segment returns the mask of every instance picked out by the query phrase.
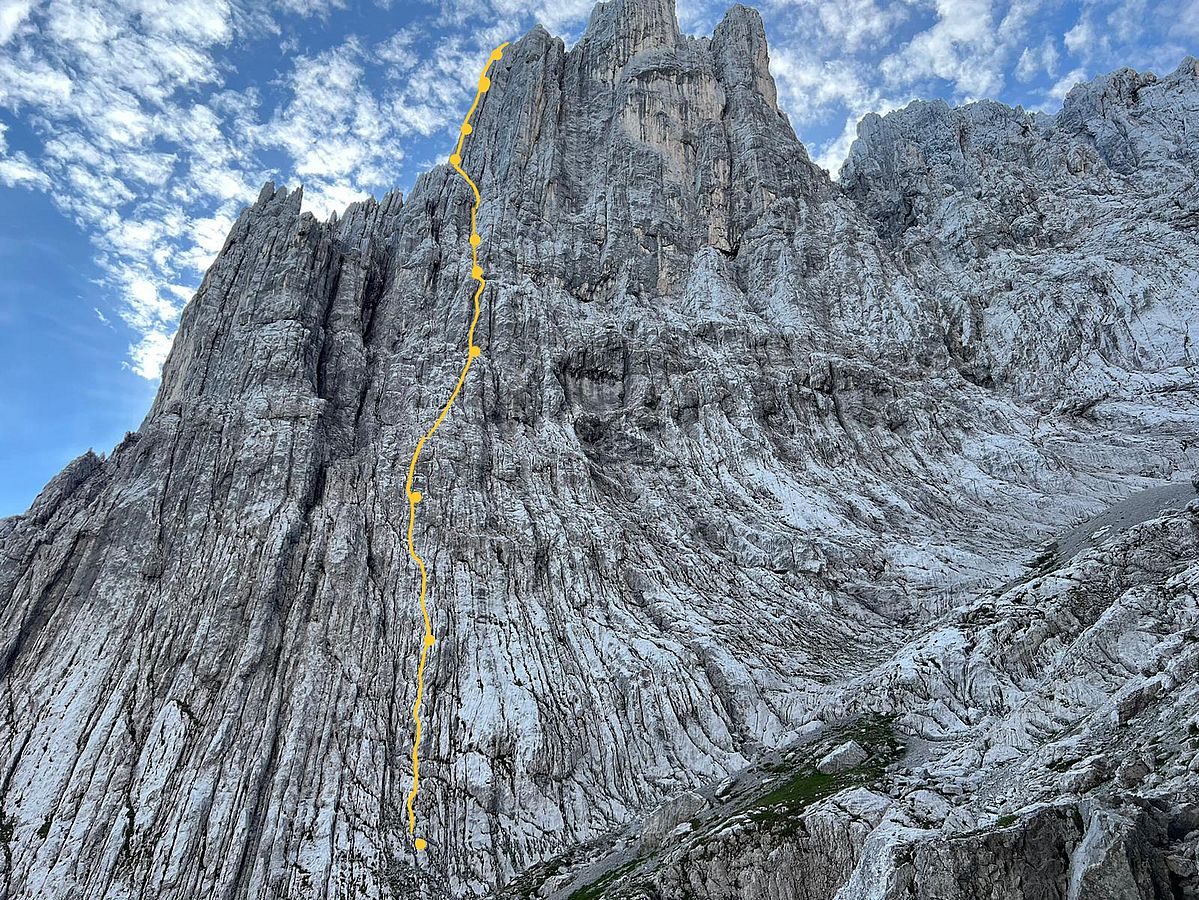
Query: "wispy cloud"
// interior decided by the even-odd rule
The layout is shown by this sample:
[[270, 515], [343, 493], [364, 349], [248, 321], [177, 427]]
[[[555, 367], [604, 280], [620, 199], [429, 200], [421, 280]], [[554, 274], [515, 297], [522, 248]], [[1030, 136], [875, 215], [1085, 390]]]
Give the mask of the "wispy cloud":
[[53, 193], [55, 203], [91, 235], [110, 285], [121, 293], [120, 314], [139, 337], [130, 357], [137, 370], [151, 378], [158, 372], [155, 354], [173, 331], [180, 304], [160, 294], [155, 285], [172, 282], [179, 273], [172, 253], [181, 243], [187, 248], [192, 224], [187, 208], [197, 200], [193, 184], [185, 201], [172, 201], [165, 189], [178, 175], [179, 163], [195, 150], [179, 143], [174, 127], [182, 107], [179, 95], [220, 82], [220, 69], [213, 52], [231, 40], [231, 8], [221, 0], [136, 0], [110, 3], [60, 0], [39, 7], [6, 8], [0, 26], [16, 47], [0, 58], [0, 105], [21, 116], [41, 142], [39, 149], [4, 158], [4, 181], [20, 180]]
[[[590, 10], [591, 0], [522, 3], [512, 0], [447, 2], [422, 9], [408, 24], [391, 25], [375, 11], [371, 19], [384, 27], [367, 34], [349, 33], [333, 45], [302, 53], [301, 45], [338, 26], [348, 0], [58, 0], [46, 5], [24, 0], [0, 0], [0, 107], [22, 124], [23, 143], [13, 150], [0, 141], [0, 185], [48, 191], [56, 205], [92, 238], [107, 286], [117, 294], [116, 311], [136, 335], [128, 362], [140, 375], [156, 377], [190, 290], [218, 250], [239, 207], [253, 198], [266, 177], [305, 183], [305, 207], [322, 217], [397, 185], [405, 175], [405, 142], [447, 132], [456, 124], [463, 72], [474, 72], [494, 45], [542, 20], [550, 28], [577, 32]], [[247, 81], [234, 61], [249, 44], [269, 48], [273, 42], [279, 55], [267, 77]], [[446, 23], [470, 17], [471, 29], [446, 28]]]
[[323, 217], [374, 191], [384, 190], [399, 181], [403, 152], [402, 141], [406, 130], [366, 81], [363, 47], [358, 39], [352, 38], [337, 46], [312, 57], [298, 57], [284, 81], [287, 100], [266, 123], [254, 130], [253, 137], [264, 149], [281, 149], [290, 158], [292, 171], [305, 183], [308, 206]]
[[[402, 183], [440, 153], [458, 120], [462, 90], [495, 44], [520, 35], [538, 21], [570, 42], [579, 37], [589, 17], [593, 0], [447, 0], [421, 5], [368, 0], [0, 0], [0, 186], [44, 192], [93, 241], [114, 310], [135, 335], [127, 363], [145, 377], [156, 377], [183, 306], [242, 205], [253, 199], [265, 178], [304, 183], [306, 206], [321, 216]], [[1166, 59], [1199, 35], [1199, 1], [1092, 0], [1082, 7], [1023, 0], [760, 0], [771, 41], [772, 65], [784, 107], [818, 163], [835, 172], [845, 157], [862, 114], [899, 107], [917, 96], [941, 96], [957, 102], [988, 95], [1051, 106], [1078, 80], [1119, 64]], [[683, 29], [708, 32], [725, 12], [725, 0], [679, 0], [678, 16]]]
[[33, 7], [33, 0], [1, 0], [0, 5], [0, 46], [4, 45], [12, 38], [28, 19]]
[[1052, 77], [1057, 75], [1059, 60], [1060, 56], [1053, 38], [1048, 36], [1037, 48], [1025, 47], [1018, 60], [1015, 70], [1016, 77], [1023, 82], [1028, 82], [1042, 74]]
[[990, 0], [938, 0], [936, 6], [937, 20], [931, 27], [919, 33], [905, 45], [882, 60], [880, 70], [890, 84], [900, 84], [934, 78], [949, 82], [958, 93], [973, 97], [979, 97], [996, 94], [1003, 86], [1003, 72], [995, 53], [1001, 45]]

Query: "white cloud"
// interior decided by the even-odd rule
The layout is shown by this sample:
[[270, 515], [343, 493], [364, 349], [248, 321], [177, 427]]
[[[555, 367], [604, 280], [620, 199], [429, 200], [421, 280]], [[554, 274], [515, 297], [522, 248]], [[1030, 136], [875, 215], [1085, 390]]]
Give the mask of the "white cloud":
[[264, 126], [254, 129], [254, 139], [263, 146], [283, 149], [292, 160], [292, 171], [305, 182], [304, 207], [323, 218], [353, 202], [389, 188], [398, 181], [403, 154], [402, 141], [407, 121], [381, 102], [366, 81], [363, 47], [353, 38], [312, 58], [299, 57], [286, 81], [290, 99]]
[[331, 182], [323, 180], [305, 182], [303, 200], [303, 207], [319, 218], [326, 219], [334, 213], [341, 213], [352, 203], [364, 200], [374, 195], [371, 192], [359, 189], [346, 182]]
[[488, 32], [475, 32], [470, 42], [457, 35], [443, 38], [434, 45], [432, 52], [422, 59], [419, 71], [398, 83], [385, 97], [389, 115], [402, 130], [415, 132], [426, 136], [438, 131], [456, 129], [461, 117], [461, 101], [464, 89], [472, 84], [494, 46], [503, 41], [504, 35], [493, 29]]
[[886, 57], [880, 67], [888, 82], [894, 85], [909, 84], [924, 78], [935, 77], [952, 83], [962, 97], [975, 98], [994, 95], [1001, 89], [1003, 82], [1001, 63], [995, 52], [1000, 45], [990, 0], [936, 0], [937, 20], [932, 27], [919, 33], [901, 50]]
[[1042, 47], [1041, 58], [1041, 64], [1047, 74], [1051, 76], [1056, 76], [1060, 57], [1055, 44], [1052, 40], [1047, 38]]
[[6, 44], [17, 32], [28, 19], [33, 7], [33, 0], [0, 0], [0, 46]]
[[813, 159], [815, 163], [828, 171], [835, 178], [848, 155], [853, 142], [857, 135], [857, 125], [862, 116], [856, 114], [852, 114], [846, 118], [841, 134], [821, 148], [814, 154]]
[[815, 163], [828, 171], [835, 180], [838, 176], [841, 167], [847, 158], [851, 147], [857, 136], [857, 126], [866, 112], [876, 112], [883, 115], [901, 107], [907, 103], [881, 101], [872, 108], [855, 111], [846, 118], [841, 133], [832, 140], [817, 148], [812, 158]]
[[172, 300], [161, 295], [155, 281], [143, 274], [130, 273], [125, 292], [128, 303], [121, 316], [139, 332], [148, 332], [158, 330], [174, 324], [178, 316], [178, 305]]
[[[819, 133], [812, 147], [813, 160], [836, 174], [856, 136], [857, 123], [866, 112], [884, 113], [920, 96], [949, 94], [957, 102], [1000, 94], [1013, 67], [1029, 78], [1036, 68], [1055, 75], [1059, 57], [1053, 40], [1026, 46], [1033, 21], [1042, 9], [1044, 0], [920, 0], [886, 3], [862, 0], [766, 0], [772, 66], [782, 105], [801, 134]], [[827, 133], [833, 122], [843, 123], [831, 137]], [[1014, 63], [1022, 48], [1026, 51], [1020, 64]]]
[[315, 16], [321, 18], [327, 18], [332, 12], [345, 8], [344, 0], [275, 0], [275, 6], [283, 13], [305, 17]]
[[387, 128], [371, 93], [363, 84], [364, 71], [360, 63], [361, 49], [356, 41], [350, 41], [313, 58], [299, 57], [289, 81], [291, 99], [259, 133], [260, 140], [266, 144], [283, 148], [295, 162], [295, 171], [301, 176], [346, 177], [358, 170], [374, 151], [374, 144], [385, 136]]
[[1064, 76], [1046, 91], [1046, 95], [1053, 100], [1060, 102], [1071, 89], [1086, 78], [1086, 70], [1080, 67], [1072, 70]]
[[388, 38], [376, 44], [374, 50], [375, 58], [388, 65], [387, 76], [392, 77], [412, 71], [418, 65], [417, 32], [416, 28], [406, 27], [396, 32]]
[[0, 156], [0, 183], [8, 187], [26, 187], [41, 190], [48, 190], [51, 186], [51, 182], [48, 176], [37, 168], [23, 152], [19, 152], [11, 156]]
[[14, 41], [0, 58], [0, 106], [20, 115], [42, 140], [38, 152], [12, 154], [0, 160], [0, 183], [45, 190], [54, 185], [53, 201], [92, 237], [101, 269], [121, 299], [119, 314], [140, 338], [131, 349], [132, 367], [141, 374], [156, 378], [156, 367], [182, 305], [171, 293], [160, 294], [155, 284], [170, 284], [176, 271], [195, 261], [212, 258], [197, 243], [212, 237], [192, 232], [187, 207], [254, 195], [244, 179], [246, 156], [223, 146], [222, 122], [200, 114], [189, 130], [189, 92], [219, 83], [222, 75], [214, 53], [232, 39], [234, 11], [227, 0], [56, 0], [48, 5], [0, 6], [0, 36]]
[[144, 334], [136, 344], [130, 348], [131, 369], [142, 377], [151, 380], [159, 378], [174, 338], [174, 332], [168, 333], [158, 330], [153, 330]]
[[676, 0], [676, 14], [680, 29], [685, 34], [702, 35], [711, 34], [726, 9], [723, 5], [709, 3], [704, 0]]
[[232, 10], [228, 0], [205, 0], [201, 2], [180, 2], [176, 0], [134, 0], [130, 8], [136, 11], [144, 28], [149, 35], [168, 35], [192, 45], [225, 44], [232, 36], [231, 22]]
[[844, 117], [842, 128], [836, 136], [810, 147], [813, 161], [836, 176], [856, 135], [857, 124], [867, 112], [883, 114], [906, 104], [911, 97], [906, 94], [894, 95], [885, 92], [880, 84], [870, 82], [871, 67], [849, 57], [821, 60], [811, 56], [805, 57], [795, 50], [784, 47], [771, 52], [771, 70], [779, 90], [780, 104], [802, 136], [805, 125], [825, 122], [838, 110]]
[[1022, 81], [1030, 81], [1039, 71], [1040, 67], [1039, 58], [1031, 49], [1026, 47], [1023, 51], [1019, 59], [1016, 70], [1017, 77]]
[[551, 34], [564, 34], [576, 38], [589, 17], [590, 12], [595, 3], [590, 0], [553, 0], [540, 4], [534, 16]]
[[1015, 73], [1018, 79], [1023, 82], [1028, 82], [1042, 74], [1046, 74], [1052, 77], [1056, 75], [1058, 66], [1059, 56], [1056, 46], [1052, 40], [1047, 38], [1039, 48], [1025, 47], [1020, 56], [1015, 69]]
[[872, 0], [834, 0], [834, 2], [821, 2], [817, 4], [819, 18], [825, 32], [831, 37], [840, 41], [845, 51], [852, 52], [869, 44], [875, 44], [890, 33], [900, 24], [908, 18], [909, 12], [900, 2], [880, 5]]
[[1186, 0], [1181, 5], [1181, 9], [1176, 9], [1174, 18], [1170, 25], [1170, 34], [1183, 39], [1199, 40], [1199, 0]]
[[0, 55], [0, 105], [19, 111], [26, 106], [44, 110], [57, 108], [69, 102], [72, 91], [72, 79], [66, 72], [55, 70], [43, 60], [37, 58], [26, 48], [22, 47], [14, 54], [7, 51]]
[[[403, 182], [415, 159], [445, 158], [427, 137], [452, 139], [476, 73], [495, 44], [518, 37], [537, 20], [569, 41], [582, 32], [594, 0], [441, 0], [433, 5], [403, 4], [385, 17], [370, 9], [370, 27], [357, 38], [345, 36], [344, 0], [0, 0], [0, 112], [20, 120], [20, 141], [0, 127], [0, 184], [50, 192], [53, 202], [95, 241], [97, 261], [120, 299], [118, 314], [139, 336], [130, 351], [131, 368], [154, 375], [198, 275], [217, 254], [235, 217], [267, 178], [305, 186], [305, 208], [323, 216]], [[1008, 77], [1036, 86], [1072, 70], [1044, 93], [1059, 96], [1110, 52], [1113, 42], [1143, 41], [1148, 23], [1163, 20], [1164, 0], [1132, 0], [1131, 14], [1111, 0], [1089, 0], [1074, 27], [1062, 38], [1061, 7], [1037, 0], [762, 0], [781, 104], [812, 141], [814, 160], [836, 173], [866, 111], [885, 112], [933, 90], [953, 100], [1000, 94]], [[709, 34], [729, 2], [678, 0], [678, 19], [685, 32]], [[1175, 48], [1199, 33], [1199, 0], [1188, 0], [1159, 27], [1176, 36]], [[250, 41], [270, 55], [265, 76], [247, 83], [234, 68]], [[394, 18], [406, 24], [389, 35], [378, 30]], [[1038, 21], [1043, 5], [1055, 18]]]
[[811, 121], [823, 115], [830, 107], [840, 104], [853, 108], [871, 105], [877, 98], [877, 93], [867, 86], [856, 65], [849, 59], [823, 60], [802, 57], [797, 53], [787, 49], [780, 49], [771, 54], [771, 71], [779, 91], [781, 102], [796, 123]]
[[[191, 239], [191, 246], [182, 252], [179, 260], [183, 267], [188, 268], [196, 272], [203, 272], [210, 266], [223, 246], [235, 221], [231, 215], [219, 214], [189, 220], [186, 230]], [[185, 300], [189, 298], [190, 292], [186, 288], [180, 296]]]
[[1087, 60], [1098, 54], [1104, 54], [1107, 48], [1107, 40], [1106, 36], [1098, 34], [1089, 18], [1084, 14], [1069, 31], [1064, 34], [1063, 42], [1069, 54], [1083, 60]]
[[[491, 23], [502, 25], [505, 37], [513, 36], [524, 30], [525, 24], [541, 23], [550, 33], [568, 38], [577, 37], [586, 23], [595, 4], [595, 0], [506, 0], [489, 0], [484, 5], [474, 0], [450, 0], [442, 3], [442, 23], [461, 25], [471, 22], [478, 22], [484, 8]], [[487, 47], [488, 51], [500, 41], [496, 41]]]
[[1107, 19], [1108, 30], [1122, 42], [1135, 42], [1141, 38], [1145, 30], [1145, 23], [1148, 12], [1146, 0], [1123, 0], [1113, 8]]

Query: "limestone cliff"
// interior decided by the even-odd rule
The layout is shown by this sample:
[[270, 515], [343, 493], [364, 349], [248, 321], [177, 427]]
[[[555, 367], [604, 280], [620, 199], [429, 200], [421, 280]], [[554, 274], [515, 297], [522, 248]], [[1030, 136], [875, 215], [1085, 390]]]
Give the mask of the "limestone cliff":
[[[356, 205], [326, 223], [301, 212], [300, 192], [268, 187], [241, 216], [187, 311], [144, 425], [104, 458], [83, 455], [48, 485], [26, 515], [0, 521], [1, 897], [444, 897], [488, 894], [820, 898], [965, 897], [981, 877], [996, 897], [1194, 896], [1196, 521], [1188, 478], [1195, 467], [1199, 82], [1194, 59], [1163, 79], [1125, 71], [1077, 88], [1053, 119], [985, 102], [958, 109], [927, 103], [865, 122], [839, 183], [812, 164], [778, 107], [759, 16], [734, 6], [710, 38], [680, 35], [670, 0], [610, 0], [571, 50], [539, 28], [513, 44], [495, 68], [462, 163], [479, 185], [487, 292], [477, 368], [416, 476], [437, 643], [428, 668], [419, 813], [430, 849], [415, 853], [404, 816], [420, 626], [416, 574], [404, 549], [406, 464], [457, 373], [469, 318], [468, 191], [447, 165], [423, 175], [411, 193]], [[1032, 582], [1024, 567], [1053, 536], [1128, 496], [1138, 512], [1044, 556]], [[851, 737], [868, 760], [810, 785], [810, 764]], [[1034, 865], [1042, 893], [1020, 894]]]

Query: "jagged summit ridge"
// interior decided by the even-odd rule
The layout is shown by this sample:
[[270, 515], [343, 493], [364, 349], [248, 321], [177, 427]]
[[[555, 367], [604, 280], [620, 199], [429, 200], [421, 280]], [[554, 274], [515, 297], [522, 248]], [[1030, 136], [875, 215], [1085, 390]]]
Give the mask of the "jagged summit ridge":
[[674, 48], [682, 42], [673, 0], [649, 0], [642, 2], [635, 0], [608, 0], [595, 5], [580, 44], [585, 47], [588, 56], [604, 60], [604, 68], [594, 71], [609, 73], [612, 81], [623, 66], [634, 56], [643, 51]]
[[[984, 100], [955, 110], [940, 102], [919, 102], [885, 117], [867, 116], [840, 176], [843, 188], [876, 222], [886, 242], [917, 254], [934, 242], [939, 260], [923, 273], [918, 262], [913, 269], [927, 287], [940, 292], [952, 325], [947, 336], [970, 378], [1029, 385], [1027, 375], [1050, 376], [1077, 391], [1081, 404], [1128, 390], [1128, 370], [1152, 371], [1164, 383], [1187, 383], [1195, 359], [1187, 293], [1193, 281], [1188, 245], [1199, 208], [1195, 152], [1188, 125], [1199, 114], [1194, 60], [1188, 59], [1164, 79], [1123, 70], [1074, 88], [1057, 116], [1048, 117]], [[1069, 280], [1047, 295], [1041, 286], [1055, 272], [1069, 272]], [[1120, 243], [1131, 242], [1137, 262], [1130, 266]], [[1026, 364], [1030, 349], [1043, 361], [1032, 373]]]
[[[1042, 580], [1010, 588], [1041, 541], [1119, 498], [1176, 486], [1196, 466], [1194, 193], [1177, 136], [1194, 132], [1196, 81], [1186, 73], [1118, 92], [1123, 104], [1071, 101], [1071, 126], [1025, 120], [998, 104], [900, 113], [869, 125], [839, 186], [813, 165], [777, 107], [760, 18], [734, 7], [710, 38], [681, 39], [671, 5], [612, 2], [600, 8], [573, 49], [538, 29], [513, 44], [496, 67], [463, 163], [479, 185], [488, 295], [476, 339], [485, 352], [413, 485], [426, 496], [416, 538], [430, 566], [429, 600], [439, 639], [428, 668], [421, 804], [431, 852], [414, 854], [404, 819], [414, 669], [422, 632], [406, 550], [404, 478], [414, 442], [455, 376], [469, 314], [469, 195], [446, 165], [421, 176], [411, 194], [357, 204], [327, 223], [301, 213], [299, 192], [268, 186], [240, 219], [185, 314], [151, 414], [109, 457], [82, 456], [49, 484], [27, 515], [0, 522], [0, 661], [4, 896], [158, 897], [475, 896], [511, 888], [546, 897], [582, 886], [597, 846], [661, 848], [659, 869], [635, 871], [662, 890], [767, 897], [897, 896], [913, 858], [919, 883], [981, 893], [972, 870], [1022, 877], [1020, 847], [1036, 844], [1038, 871], [1088, 871], [1143, 857], [1152, 872], [1191, 852], [1187, 745], [1194, 515], [1177, 511], [1080, 559], [1043, 558]], [[895, 724], [879, 746], [928, 755], [788, 817], [805, 830], [708, 831], [700, 844], [678, 843], [677, 827], [721, 807], [720, 784], [751, 784], [800, 738], [834, 739], [865, 711]], [[1148, 754], [1134, 709], [1169, 736], [1159, 770], [1116, 795], [1097, 773], [1126, 750]], [[1135, 153], [1100, 149], [1112, 121]], [[744, 852], [738, 833], [780, 853]], [[1109, 704], [1125, 724], [1105, 731]]]
[[[656, 285], [676, 279], [689, 254], [708, 244], [729, 252], [761, 216], [770, 197], [801, 197], [819, 191], [826, 179], [812, 164], [777, 108], [760, 17], [745, 9], [731, 11], [710, 40], [681, 41], [671, 4], [611, 4], [597, 9], [586, 33], [571, 50], [539, 30], [516, 42], [496, 70], [493, 89], [481, 108], [476, 143], [464, 162], [483, 176], [482, 193], [494, 200], [483, 210], [515, 209], [525, 235], [560, 217], [573, 222], [567, 262], [589, 291], [609, 291], [623, 279]], [[558, 259], [537, 259], [539, 269], [563, 265]], [[597, 239], [590, 239], [596, 222], [603, 223]], [[515, 132], [515, 143], [498, 138]]]

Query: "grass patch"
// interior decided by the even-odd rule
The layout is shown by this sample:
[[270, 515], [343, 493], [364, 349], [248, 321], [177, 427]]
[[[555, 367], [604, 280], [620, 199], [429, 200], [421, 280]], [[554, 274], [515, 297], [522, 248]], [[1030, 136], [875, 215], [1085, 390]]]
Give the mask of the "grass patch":
[[[887, 767], [902, 755], [904, 748], [893, 730], [894, 717], [873, 715], [829, 731], [825, 737], [813, 745], [795, 749], [782, 760], [774, 760], [759, 767], [769, 779], [765, 785], [739, 787], [734, 798], [722, 792], [719, 808], [690, 819], [691, 830], [676, 843], [696, 841], [698, 835], [712, 832], [733, 818], [748, 817], [756, 826], [778, 833], [792, 832], [801, 826], [803, 810], [818, 801], [845, 789], [873, 784], [882, 778]], [[574, 889], [567, 900], [601, 900], [622, 880], [641, 869], [629, 882], [641, 883], [656, 852], [645, 856], [639, 856], [603, 873], [594, 880]], [[531, 898], [561, 871], [583, 857], [577, 848], [568, 854], [548, 861], [528, 871], [501, 891], [499, 896]], [[857, 741], [869, 755], [863, 763], [842, 773], [826, 774], [816, 771], [816, 764], [829, 750], [851, 739]], [[754, 789], [764, 791], [761, 795], [744, 797]]]
[[577, 889], [569, 895], [569, 900], [596, 900], [603, 897], [605, 889], [613, 882], [633, 869], [643, 860], [636, 858], [621, 866], [606, 873], [595, 881]]
[[[798, 824], [799, 815], [809, 806], [822, 799], [845, 789], [875, 783], [882, 777], [887, 766], [902, 754], [903, 747], [894, 735], [892, 717], [871, 716], [832, 732], [830, 741], [821, 742], [821, 748], [803, 756], [789, 778], [754, 800], [747, 809], [750, 820], [764, 824]], [[830, 748], [851, 739], [857, 741], [870, 754], [864, 762], [842, 773], [826, 774], [816, 771], [815, 762]]]
[[998, 828], [1005, 828], [1015, 823], [1019, 817], [1014, 814], [1003, 814], [998, 817], [996, 823]]
[[755, 807], [780, 808], [790, 811], [798, 812], [813, 802], [838, 790], [845, 779], [836, 775], [825, 775], [813, 769], [805, 769], [754, 802]]
[[510, 897], [531, 898], [536, 896], [539, 890], [561, 873], [567, 862], [565, 855], [549, 859], [528, 870], [515, 880], [507, 885], [499, 892], [499, 896]]

